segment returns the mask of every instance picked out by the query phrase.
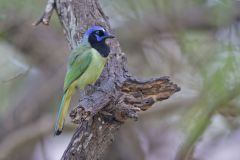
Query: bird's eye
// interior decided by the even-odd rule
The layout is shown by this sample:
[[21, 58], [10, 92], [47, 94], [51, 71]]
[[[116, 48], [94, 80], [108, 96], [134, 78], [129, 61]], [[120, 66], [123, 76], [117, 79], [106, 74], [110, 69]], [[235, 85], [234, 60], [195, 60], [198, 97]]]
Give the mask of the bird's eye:
[[96, 34], [100, 36], [103, 36], [104, 34], [104, 32], [100, 30], [96, 31]]

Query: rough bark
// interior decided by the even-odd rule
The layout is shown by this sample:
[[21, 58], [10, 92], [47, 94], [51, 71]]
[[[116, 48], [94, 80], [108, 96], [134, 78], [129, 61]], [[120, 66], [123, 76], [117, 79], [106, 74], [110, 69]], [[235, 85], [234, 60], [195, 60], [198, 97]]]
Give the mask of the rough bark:
[[[126, 55], [121, 51], [118, 40], [116, 38], [110, 42], [111, 52], [106, 66], [100, 78], [97, 82], [94, 87], [87, 87], [87, 88], [80, 98], [79, 105], [71, 111], [70, 116], [73, 122], [79, 124], [69, 144], [62, 157], [63, 160], [71, 159], [92, 160], [102, 159], [103, 155], [106, 151], [107, 147], [112, 143], [115, 133], [124, 121], [130, 118], [137, 119], [137, 112], [146, 110], [152, 106], [155, 102], [167, 99], [169, 97], [181, 89], [175, 84], [171, 83], [168, 77], [163, 77], [145, 80], [140, 80], [129, 73], [126, 64]], [[56, 0], [55, 4], [52, 4], [56, 9], [58, 15], [64, 29], [64, 32], [69, 43], [70, 48], [73, 49], [81, 42], [82, 35], [90, 25], [100, 25], [106, 28], [110, 33], [112, 31], [108, 22], [108, 19], [104, 14], [101, 8], [98, 0]], [[49, 13], [45, 13], [50, 18]]]

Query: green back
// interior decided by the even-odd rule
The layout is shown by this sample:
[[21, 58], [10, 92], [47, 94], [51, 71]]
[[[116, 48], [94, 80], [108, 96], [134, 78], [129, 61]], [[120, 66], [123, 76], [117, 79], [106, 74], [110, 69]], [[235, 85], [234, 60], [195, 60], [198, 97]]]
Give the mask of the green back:
[[90, 45], [81, 45], [73, 51], [70, 55], [69, 61], [68, 68], [64, 82], [64, 93], [65, 93], [72, 83], [80, 77], [85, 71], [88, 67], [91, 62], [92, 58], [91, 47]]

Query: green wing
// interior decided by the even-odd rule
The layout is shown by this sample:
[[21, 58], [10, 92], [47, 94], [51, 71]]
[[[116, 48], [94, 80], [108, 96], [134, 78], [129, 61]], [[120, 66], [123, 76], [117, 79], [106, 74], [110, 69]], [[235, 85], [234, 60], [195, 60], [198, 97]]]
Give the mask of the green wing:
[[64, 82], [64, 93], [65, 93], [72, 83], [80, 77], [86, 70], [91, 62], [92, 59], [91, 48], [87, 46], [81, 46], [71, 53], [69, 61], [69, 64], [66, 76]]

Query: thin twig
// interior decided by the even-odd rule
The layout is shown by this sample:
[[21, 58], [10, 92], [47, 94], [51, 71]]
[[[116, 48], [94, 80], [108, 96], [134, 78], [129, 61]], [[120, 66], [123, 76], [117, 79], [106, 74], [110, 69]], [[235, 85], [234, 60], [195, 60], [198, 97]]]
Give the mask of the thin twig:
[[45, 8], [45, 10], [42, 15], [37, 21], [32, 24], [34, 26], [36, 26], [40, 24], [41, 23], [45, 25], [48, 25], [52, 15], [53, 11], [55, 8], [55, 0], [48, 0], [48, 2]]

